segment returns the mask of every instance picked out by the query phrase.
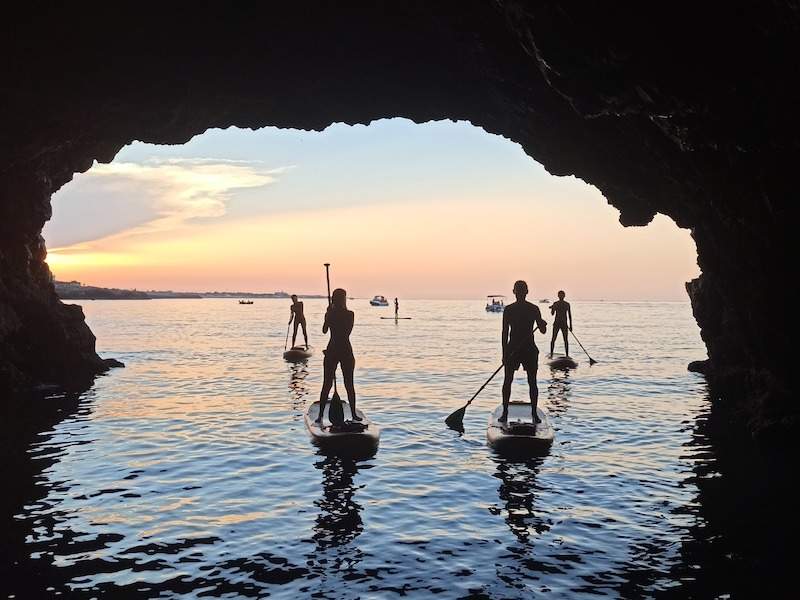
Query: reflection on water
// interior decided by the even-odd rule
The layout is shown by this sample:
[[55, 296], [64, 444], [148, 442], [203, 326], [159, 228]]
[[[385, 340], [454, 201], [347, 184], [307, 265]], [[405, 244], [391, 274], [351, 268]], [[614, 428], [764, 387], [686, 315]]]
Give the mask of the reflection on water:
[[[704, 354], [687, 304], [573, 303], [585, 318], [580, 337], [600, 363], [567, 371], [539, 370], [540, 402], [550, 411], [557, 437], [549, 456], [514, 462], [496, 456], [485, 447], [486, 414], [500, 402], [500, 384], [490, 385], [466, 412], [464, 436], [445, 429], [444, 417], [467, 400], [499, 363], [499, 318], [484, 312], [482, 302], [404, 301], [403, 310], [411, 319], [397, 328], [364, 302], [351, 301], [357, 319], [352, 338], [357, 357], [356, 382], [363, 409], [382, 427], [381, 452], [362, 462], [320, 455], [309, 441], [301, 415], [320, 388], [321, 355], [291, 366], [282, 360], [286, 305], [279, 301], [258, 301], [245, 312], [226, 300], [88, 302], [84, 307], [102, 350], [129, 365], [101, 379], [44, 434], [17, 432], [5, 439], [4, 481], [12, 483], [2, 498], [2, 553], [0, 571], [4, 595], [20, 598], [165, 597], [457, 597], [526, 598], [538, 593], [558, 597], [714, 597], [757, 584], [767, 589], [788, 562], [790, 527], [775, 526], [775, 514], [794, 497], [750, 454], [733, 458], [719, 450], [705, 424], [710, 407], [703, 378], [685, 371], [686, 363]], [[313, 333], [326, 302], [309, 300], [305, 309]], [[522, 373], [512, 393], [527, 396]], [[754, 575], [768, 566], [770, 578], [761, 581]]]
[[538, 469], [542, 462], [543, 458], [533, 458], [525, 460], [508, 460], [498, 457], [495, 476], [501, 481], [498, 491], [499, 498], [504, 504], [504, 509], [500, 510], [496, 509], [491, 512], [495, 514], [502, 514], [510, 530], [521, 544], [527, 547], [532, 544], [531, 535], [535, 539], [536, 535], [543, 533], [549, 529], [547, 523], [537, 516], [535, 508], [536, 476]]
[[308, 374], [308, 365], [307, 361], [294, 362], [287, 363], [290, 372], [289, 387], [290, 396], [293, 408], [298, 410], [302, 409], [305, 404], [309, 391], [306, 381]]
[[315, 503], [319, 510], [312, 538], [320, 552], [332, 547], [344, 545], [355, 539], [364, 530], [360, 514], [361, 506], [353, 499], [356, 489], [353, 479], [358, 470], [356, 462], [351, 459], [328, 456], [314, 466], [322, 471], [322, 497]]

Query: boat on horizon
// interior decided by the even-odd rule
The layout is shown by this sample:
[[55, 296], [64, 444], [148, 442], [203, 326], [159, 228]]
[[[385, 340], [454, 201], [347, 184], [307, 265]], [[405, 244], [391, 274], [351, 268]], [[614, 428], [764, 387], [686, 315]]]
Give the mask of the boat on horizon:
[[384, 296], [380, 295], [376, 295], [370, 301], [370, 305], [375, 306], [388, 306], [389, 304], [388, 300]]
[[241, 305], [251, 305], [255, 303], [251, 300], [248, 300], [240, 299], [238, 303]]
[[485, 309], [488, 312], [494, 312], [496, 313], [503, 312], [505, 307], [504, 304], [505, 295], [487, 295], [487, 299]]

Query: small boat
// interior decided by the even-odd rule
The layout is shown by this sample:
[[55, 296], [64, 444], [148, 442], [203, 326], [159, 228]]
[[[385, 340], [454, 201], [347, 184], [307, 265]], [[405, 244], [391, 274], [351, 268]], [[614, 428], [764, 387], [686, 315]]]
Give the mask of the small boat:
[[542, 423], [534, 425], [531, 419], [531, 405], [527, 402], [510, 402], [507, 423], [500, 423], [498, 420], [502, 413], [502, 404], [490, 414], [487, 427], [487, 444], [499, 453], [518, 455], [531, 455], [547, 453], [554, 440], [555, 433], [547, 413], [543, 408], [537, 406], [537, 414]]
[[568, 356], [555, 354], [547, 360], [547, 364], [552, 368], [557, 369], [569, 369], [576, 368], [578, 365], [576, 361], [572, 358]]
[[[325, 452], [340, 454], [365, 456], [373, 454], [377, 449], [379, 444], [380, 430], [378, 426], [370, 421], [360, 409], [356, 409], [356, 413], [363, 421], [346, 421], [339, 425], [332, 425], [328, 417], [331, 402], [327, 403], [321, 424], [315, 422], [319, 414], [319, 401], [311, 404], [306, 412], [304, 419], [312, 441], [316, 445]], [[347, 401], [341, 400], [344, 415], [350, 415], [350, 407]]]
[[309, 358], [313, 355], [313, 348], [304, 346], [293, 346], [293, 347], [285, 351], [283, 355], [284, 359], [290, 362], [297, 362], [305, 360]]
[[241, 305], [251, 305], [255, 303], [251, 300], [243, 300], [243, 299], [238, 302]]
[[543, 304], [547, 304], [550, 303], [549, 299], [544, 298], [546, 299], [541, 299], [540, 298], [539, 303]]
[[376, 295], [370, 301], [370, 305], [375, 306], [389, 306], [389, 302], [384, 296], [380, 295]]
[[493, 312], [498, 313], [504, 311], [504, 300], [505, 296], [501, 295], [488, 295], [487, 298], [485, 309], [488, 312]]

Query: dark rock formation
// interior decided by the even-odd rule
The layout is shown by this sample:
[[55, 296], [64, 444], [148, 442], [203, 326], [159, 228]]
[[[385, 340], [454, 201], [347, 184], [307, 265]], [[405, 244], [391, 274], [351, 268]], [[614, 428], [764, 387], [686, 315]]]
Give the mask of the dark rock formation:
[[323, 128], [333, 122], [366, 123], [379, 117], [402, 116], [416, 120], [463, 119], [520, 143], [526, 152], [556, 175], [573, 174], [597, 186], [620, 212], [622, 225], [645, 225], [660, 211], [693, 232], [703, 275], [687, 287], [710, 357], [709, 377], [746, 419], [752, 432], [790, 432], [798, 428], [798, 405], [790, 398], [786, 288], [788, 274], [788, 209], [798, 148], [798, 10], [795, 4], [744, 2], [732, 6], [672, 3], [651, 14], [651, 4], [488, 1], [455, 2], [292, 3], [159, 5], [157, 9], [109, 2], [105, 8], [63, 5], [7, 17], [2, 26], [0, 145], [0, 380], [4, 384], [45, 380], [61, 381], [102, 368], [79, 310], [62, 305], [53, 293], [39, 231], [50, 214], [49, 195], [96, 161], [109, 162], [120, 148], [133, 140], [179, 144], [213, 126]]

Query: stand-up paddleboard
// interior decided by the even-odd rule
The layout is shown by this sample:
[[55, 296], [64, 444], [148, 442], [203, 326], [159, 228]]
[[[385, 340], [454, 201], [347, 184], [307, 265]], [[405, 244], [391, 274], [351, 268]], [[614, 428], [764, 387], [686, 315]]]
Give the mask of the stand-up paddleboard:
[[537, 414], [542, 423], [533, 425], [531, 417], [531, 405], [527, 402], [510, 402], [507, 423], [500, 423], [498, 420], [502, 413], [502, 404], [493, 410], [489, 418], [487, 429], [487, 443], [498, 452], [512, 454], [533, 454], [547, 452], [552, 444], [555, 436], [548, 414], [541, 408], [537, 406]]
[[413, 318], [409, 317], [380, 317], [380, 319], [387, 320], [410, 320]]
[[568, 356], [554, 354], [552, 358], [547, 360], [547, 364], [552, 368], [559, 369], [567, 369], [576, 368], [578, 365], [576, 361], [572, 358]]
[[290, 349], [285, 351], [283, 355], [284, 359], [291, 362], [298, 362], [310, 358], [313, 354], [313, 348], [309, 346], [307, 349], [305, 346], [295, 346]]
[[[305, 414], [305, 423], [313, 443], [325, 451], [343, 454], [368, 454], [376, 451], [379, 443], [380, 430], [378, 426], [369, 420], [360, 409], [356, 409], [356, 414], [361, 417], [362, 421], [346, 421], [341, 425], [332, 425], [328, 417], [331, 402], [327, 403], [321, 424], [316, 423], [320, 405], [318, 401], [311, 404]], [[341, 400], [345, 417], [350, 415], [350, 406], [346, 401]]]

